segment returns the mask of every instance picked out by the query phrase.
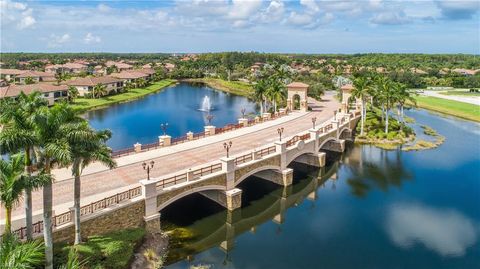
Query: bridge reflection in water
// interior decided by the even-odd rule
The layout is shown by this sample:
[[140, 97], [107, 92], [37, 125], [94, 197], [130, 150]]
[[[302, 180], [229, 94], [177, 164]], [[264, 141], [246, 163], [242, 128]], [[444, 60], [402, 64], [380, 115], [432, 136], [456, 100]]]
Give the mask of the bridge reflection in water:
[[334, 159], [330, 160], [325, 167], [319, 168], [295, 162], [288, 167], [293, 169], [293, 184], [286, 187], [252, 176], [246, 179], [240, 186], [243, 191], [242, 200], [242, 207], [233, 211], [228, 210], [200, 194], [193, 194], [173, 203], [162, 210], [162, 229], [170, 234], [170, 242], [167, 263], [171, 264], [181, 260], [194, 260], [195, 254], [211, 248], [217, 247], [224, 251], [227, 259], [229, 251], [233, 249], [235, 244], [235, 237], [247, 232], [255, 233], [258, 226], [271, 220], [277, 224], [276, 234], [282, 232], [282, 224], [285, 220], [286, 211], [291, 207], [296, 206], [306, 199], [313, 200], [317, 199], [317, 192], [319, 188], [325, 187], [327, 181], [333, 181], [328, 187], [335, 188], [336, 173], [339, 166], [340, 154]]

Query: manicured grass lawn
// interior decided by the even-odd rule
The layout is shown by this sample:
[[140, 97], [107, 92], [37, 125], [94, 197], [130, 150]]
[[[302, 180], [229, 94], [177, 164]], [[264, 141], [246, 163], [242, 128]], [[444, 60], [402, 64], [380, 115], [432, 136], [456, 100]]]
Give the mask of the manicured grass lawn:
[[[128, 229], [102, 235], [89, 237], [87, 242], [81, 244], [75, 247], [79, 256], [79, 261], [85, 261], [86, 265], [86, 268], [107, 269], [118, 269], [127, 268], [136, 248], [142, 241], [145, 234], [145, 230], [141, 228], [137, 228], [133, 229]], [[55, 251], [55, 257], [54, 262], [56, 265], [65, 263], [67, 259], [69, 250], [72, 246], [63, 243], [54, 245]]]
[[95, 99], [79, 98], [75, 99], [72, 105], [74, 109], [83, 111], [104, 106], [110, 105], [116, 103], [125, 102], [131, 100], [137, 99], [144, 96], [158, 91], [163, 88], [175, 83], [175, 80], [166, 79], [156, 82], [149, 86], [145, 88], [138, 88], [132, 89], [127, 92], [115, 95], [107, 96], [100, 98]]
[[480, 106], [475, 105], [456, 101], [438, 98], [434, 97], [418, 96], [414, 98], [416, 98], [417, 102], [417, 106], [423, 108], [447, 114], [455, 116], [462, 118], [480, 122]]
[[460, 91], [452, 91], [440, 92], [438, 93], [444, 95], [461, 96], [476, 96], [480, 97], [480, 92], [470, 92], [467, 90], [462, 90]]
[[236, 81], [228, 81], [220, 79], [210, 78], [205, 78], [201, 79], [192, 79], [188, 81], [190, 81], [203, 82], [210, 86], [210, 87], [215, 88], [220, 90], [238, 95], [249, 97], [253, 94], [254, 91], [252, 85], [249, 84], [244, 82]]

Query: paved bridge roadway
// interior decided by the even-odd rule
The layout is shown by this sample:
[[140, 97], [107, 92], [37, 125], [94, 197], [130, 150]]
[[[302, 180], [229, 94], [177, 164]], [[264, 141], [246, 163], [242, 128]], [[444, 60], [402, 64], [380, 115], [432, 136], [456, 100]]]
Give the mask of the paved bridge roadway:
[[[139, 180], [144, 179], [146, 174], [142, 167], [141, 162], [148, 160], [155, 160], [155, 165], [151, 173], [151, 177], [162, 177], [180, 170], [199, 166], [203, 166], [224, 156], [225, 152], [222, 145], [226, 141], [232, 141], [231, 155], [262, 147], [273, 142], [278, 139], [277, 127], [285, 127], [283, 137], [289, 137], [312, 127], [311, 117], [317, 117], [317, 126], [329, 119], [340, 106], [339, 102], [331, 95], [326, 95], [321, 103], [310, 100], [311, 112], [295, 112], [285, 117], [233, 131], [173, 146], [158, 149], [118, 158], [119, 167], [113, 170], [109, 170], [97, 164], [87, 167], [82, 178], [82, 205], [92, 202], [134, 187], [139, 185]], [[53, 187], [53, 200], [55, 212], [59, 213], [67, 211], [73, 204], [73, 180], [68, 169], [58, 169], [54, 172], [56, 181]], [[41, 219], [42, 201], [42, 192], [40, 190], [33, 193], [34, 222]], [[13, 212], [13, 229], [24, 225], [22, 220], [24, 214], [23, 205], [19, 205]], [[4, 219], [4, 214], [0, 211], [0, 218]]]

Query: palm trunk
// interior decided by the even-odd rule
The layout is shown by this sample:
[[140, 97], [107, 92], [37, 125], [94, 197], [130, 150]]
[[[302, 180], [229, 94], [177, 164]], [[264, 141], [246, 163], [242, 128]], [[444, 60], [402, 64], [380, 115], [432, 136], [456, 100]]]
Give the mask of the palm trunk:
[[9, 206], [5, 206], [5, 221], [4, 234], [10, 234], [11, 232], [11, 207]]
[[401, 118], [400, 131], [403, 131], [403, 127], [405, 123], [404, 121], [404, 117], [403, 104], [400, 104], [400, 116]]
[[[43, 227], [44, 233], [45, 255], [45, 269], [53, 269], [53, 246], [52, 223], [52, 182], [48, 182], [43, 188]], [[50, 160], [47, 158], [45, 166], [45, 172], [50, 175]]]
[[361, 115], [361, 135], [365, 134], [364, 133], [364, 127], [365, 115], [364, 110], [365, 102], [362, 98], [362, 106], [361, 110], [362, 108]]
[[385, 114], [386, 121], [385, 122], [385, 133], [388, 134], [388, 125], [389, 117], [388, 113], [389, 111], [388, 106], [385, 111], [386, 111]]
[[75, 174], [74, 181], [74, 213], [75, 233], [75, 239], [74, 243], [75, 245], [80, 243], [81, 241], [80, 219], [80, 194], [81, 184], [79, 168]]
[[[26, 227], [26, 236], [29, 241], [33, 239], [33, 234], [32, 213], [32, 198], [31, 189], [27, 187], [25, 190], [25, 202], [24, 200]], [[30, 177], [31, 175], [31, 167], [30, 148], [26, 147], [28, 148], [25, 148], [25, 174]]]

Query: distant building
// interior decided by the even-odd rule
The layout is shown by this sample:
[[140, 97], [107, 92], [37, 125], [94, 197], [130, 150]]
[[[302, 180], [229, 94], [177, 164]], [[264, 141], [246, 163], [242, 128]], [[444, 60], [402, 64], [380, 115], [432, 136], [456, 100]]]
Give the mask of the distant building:
[[108, 93], [117, 93], [123, 91], [124, 84], [122, 79], [120, 79], [110, 76], [102, 76], [100, 77], [92, 77], [78, 78], [66, 82], [67, 85], [76, 87], [78, 91], [80, 96], [84, 96], [88, 93], [92, 93], [95, 86], [99, 84], [106, 86]]
[[109, 61], [108, 60], [105, 64], [106, 67], [111, 67], [115, 66], [118, 72], [119, 71], [129, 70], [133, 69], [133, 66], [129, 64], [121, 62]]
[[45, 82], [51, 82], [55, 81], [55, 73], [46, 72], [34, 71], [27, 71], [20, 74], [15, 77], [15, 83], [24, 84], [26, 84], [26, 79], [31, 78], [32, 79], [34, 83]]
[[0, 87], [0, 98], [6, 98], [10, 97], [13, 98], [17, 98], [20, 94], [22, 92], [26, 94], [29, 94], [37, 91], [42, 93], [42, 97], [47, 100], [49, 106], [53, 105], [54, 103], [59, 101], [68, 99], [68, 85], [55, 85], [51, 83], [36, 83], [38, 84], [20, 85], [11, 85], [3, 87]]
[[0, 69], [0, 79], [3, 79], [7, 81], [8, 82], [14, 81], [16, 77], [17, 76], [26, 72], [27, 72], [27, 70], [11, 69]]
[[176, 66], [174, 65], [176, 64], [169, 63], [165, 63], [164, 66], [167, 71], [170, 72], [174, 70]]
[[78, 63], [66, 63], [64, 64], [47, 65], [45, 68], [46, 73], [47, 72], [56, 73], [61, 73], [78, 74], [83, 72], [87, 72], [88, 69], [86, 65]]
[[472, 76], [476, 74], [476, 70], [466, 69], [461, 68], [451, 69], [452, 72], [467, 76]]

